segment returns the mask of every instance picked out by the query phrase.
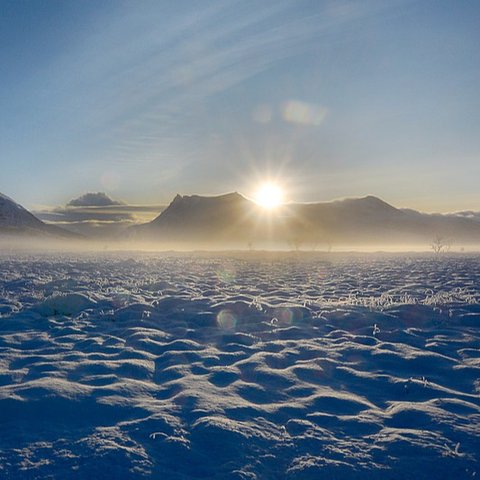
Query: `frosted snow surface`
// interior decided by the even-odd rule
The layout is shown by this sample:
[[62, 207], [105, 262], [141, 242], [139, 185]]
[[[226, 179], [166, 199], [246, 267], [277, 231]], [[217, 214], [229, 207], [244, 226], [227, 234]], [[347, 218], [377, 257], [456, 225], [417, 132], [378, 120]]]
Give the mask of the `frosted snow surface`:
[[0, 478], [5, 479], [358, 479], [459, 479], [480, 477], [480, 256], [369, 256], [253, 254], [246, 255], [138, 254], [0, 256]]

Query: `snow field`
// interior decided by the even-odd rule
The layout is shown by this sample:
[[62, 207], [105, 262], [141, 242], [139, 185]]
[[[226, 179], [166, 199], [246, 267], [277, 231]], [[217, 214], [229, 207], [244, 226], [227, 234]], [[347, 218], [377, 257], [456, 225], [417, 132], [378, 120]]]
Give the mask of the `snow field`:
[[200, 255], [107, 254], [78, 256], [0, 256], [0, 476], [7, 479], [94, 478], [244, 479], [391, 478], [474, 478], [479, 475], [480, 429], [480, 257], [454, 256], [437, 259], [431, 256], [291, 255]]

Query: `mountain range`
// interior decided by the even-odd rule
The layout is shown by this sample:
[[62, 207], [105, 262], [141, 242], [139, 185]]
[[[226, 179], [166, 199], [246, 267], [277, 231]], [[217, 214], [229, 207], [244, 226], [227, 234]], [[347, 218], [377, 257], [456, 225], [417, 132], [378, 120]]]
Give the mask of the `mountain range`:
[[[177, 195], [166, 209], [150, 222], [133, 226], [116, 233], [114, 240], [131, 242], [143, 242], [169, 248], [233, 248], [328, 249], [335, 247], [397, 246], [414, 245], [427, 247], [436, 240], [444, 245], [451, 243], [457, 245], [480, 245], [480, 217], [473, 212], [467, 214], [429, 214], [407, 209], [396, 208], [376, 197], [371, 196], [316, 203], [289, 203], [269, 211], [236, 192], [217, 196]], [[0, 235], [15, 235], [67, 239], [80, 238], [77, 234], [51, 224], [44, 223], [20, 205], [5, 195], [0, 194]]]
[[333, 245], [351, 246], [382, 245], [426, 245], [435, 240], [447, 243], [480, 244], [480, 223], [476, 219], [463, 216], [421, 213], [417, 211], [396, 208], [374, 196], [317, 203], [291, 203], [272, 210], [266, 210], [236, 192], [214, 197], [177, 195], [169, 206], [153, 221], [130, 228], [130, 232], [138, 239], [177, 244], [220, 246], [225, 245], [236, 248], [255, 247], [274, 247], [315, 248], [323, 244], [329, 248]]

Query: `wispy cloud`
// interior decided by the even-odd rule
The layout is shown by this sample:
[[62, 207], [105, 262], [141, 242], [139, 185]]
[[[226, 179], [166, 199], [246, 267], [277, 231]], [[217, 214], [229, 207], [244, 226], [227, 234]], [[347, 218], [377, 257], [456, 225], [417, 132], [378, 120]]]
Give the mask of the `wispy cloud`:
[[79, 111], [86, 105], [88, 112], [84, 118], [85, 127], [91, 130], [92, 136], [109, 145], [111, 157], [117, 162], [156, 161], [163, 156], [175, 155], [178, 161], [198, 152], [198, 141], [205, 133], [206, 115], [202, 103], [211, 96], [225, 91], [287, 59], [306, 51], [321, 50], [321, 44], [342, 29], [348, 30], [349, 24], [376, 14], [386, 8], [378, 1], [362, 2], [319, 2], [313, 8], [301, 2], [248, 2], [213, 2], [202, 10], [198, 8], [172, 12], [156, 3], [137, 4], [127, 3], [111, 17], [101, 19], [103, 23], [96, 26], [71, 54], [75, 62], [73, 67], [71, 57], [66, 57], [60, 67], [68, 75], [63, 78], [63, 87], [76, 90], [70, 100], [72, 110]]

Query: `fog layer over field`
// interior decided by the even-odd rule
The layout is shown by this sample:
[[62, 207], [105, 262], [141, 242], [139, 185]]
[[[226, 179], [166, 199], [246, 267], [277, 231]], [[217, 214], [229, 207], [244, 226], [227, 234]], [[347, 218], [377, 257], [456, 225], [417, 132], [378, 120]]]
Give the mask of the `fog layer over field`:
[[0, 477], [9, 479], [90, 478], [246, 479], [391, 478], [471, 478], [479, 475], [480, 387], [480, 257], [476, 255], [316, 255], [254, 252], [241, 254], [1, 254], [0, 259]]

